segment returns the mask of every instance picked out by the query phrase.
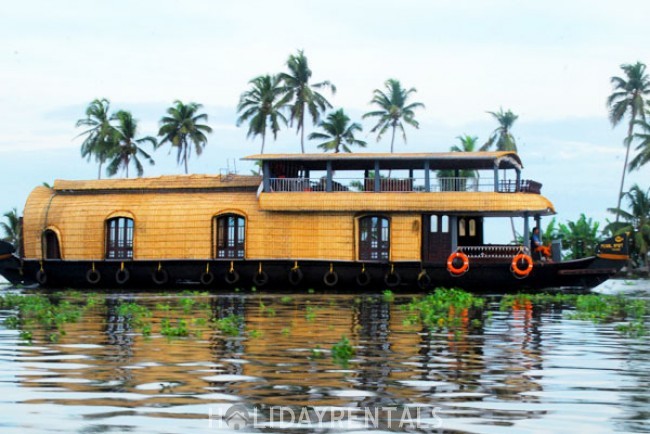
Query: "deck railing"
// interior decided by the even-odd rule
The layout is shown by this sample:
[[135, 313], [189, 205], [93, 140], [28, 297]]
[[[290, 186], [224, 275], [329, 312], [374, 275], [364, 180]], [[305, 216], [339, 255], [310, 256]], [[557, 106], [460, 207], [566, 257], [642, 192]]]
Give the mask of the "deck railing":
[[[422, 192], [427, 191], [425, 178], [381, 178], [377, 186], [374, 178], [343, 178], [337, 177], [328, 184], [326, 178], [269, 178], [269, 187], [271, 192], [325, 191], [338, 192], [372, 192], [376, 191], [385, 192]], [[429, 181], [429, 192], [495, 192], [494, 180], [486, 178], [447, 177], [441, 178], [431, 177]], [[541, 184], [530, 180], [522, 180], [518, 182], [514, 180], [504, 180], [499, 182], [496, 191], [505, 193], [514, 192], [527, 192], [540, 194]]]
[[521, 245], [482, 245], [480, 246], [459, 246], [459, 250], [466, 254], [471, 260], [472, 258], [479, 259], [511, 259], [518, 254], [523, 252], [530, 255], [529, 249]]

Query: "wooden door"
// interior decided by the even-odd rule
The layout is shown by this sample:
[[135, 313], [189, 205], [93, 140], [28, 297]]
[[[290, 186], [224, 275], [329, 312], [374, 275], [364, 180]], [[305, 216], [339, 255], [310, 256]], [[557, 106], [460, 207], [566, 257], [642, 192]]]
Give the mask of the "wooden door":
[[436, 215], [426, 214], [422, 216], [422, 262], [440, 263], [445, 261], [451, 252], [451, 244], [450, 221], [449, 216], [445, 215]]

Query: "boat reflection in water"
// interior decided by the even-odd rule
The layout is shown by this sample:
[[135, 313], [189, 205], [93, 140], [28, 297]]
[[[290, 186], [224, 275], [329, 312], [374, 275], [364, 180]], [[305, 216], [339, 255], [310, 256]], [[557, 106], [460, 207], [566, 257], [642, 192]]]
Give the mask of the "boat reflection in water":
[[[480, 314], [485, 320], [478, 324], [470, 311], [457, 330], [428, 330], [407, 320], [410, 313], [401, 307], [411, 299], [408, 295], [389, 300], [380, 294], [348, 295], [265, 295], [173, 296], [150, 294], [109, 294], [76, 323], [67, 324], [57, 342], [49, 342], [53, 329], [33, 328], [34, 346], [19, 345], [18, 333], [4, 329], [0, 335], [0, 365], [3, 371], [1, 410], [7, 417], [0, 425], [33, 434], [51, 428], [69, 431], [206, 432], [208, 414], [220, 417], [236, 403], [258, 409], [267, 419], [273, 408], [345, 409], [358, 420], [365, 408], [421, 408], [422, 421], [418, 429], [429, 432], [438, 420], [431, 415], [434, 410], [444, 429], [483, 433], [486, 426], [499, 427], [499, 432], [519, 432], [542, 426], [549, 430], [611, 431], [622, 426], [649, 429], [648, 423], [638, 420], [649, 397], [646, 386], [649, 376], [647, 346], [622, 341], [611, 325], [591, 326], [563, 319], [561, 312], [543, 311], [527, 303], [502, 312], [490, 305]], [[345, 364], [333, 359], [329, 351], [345, 335], [357, 352]], [[122, 307], [127, 301], [147, 308], [152, 315], [140, 318], [152, 327], [150, 336], [143, 335], [143, 325]], [[185, 321], [190, 336], [171, 339], [160, 334], [166, 318], [172, 326]], [[380, 427], [400, 430], [384, 419]]]

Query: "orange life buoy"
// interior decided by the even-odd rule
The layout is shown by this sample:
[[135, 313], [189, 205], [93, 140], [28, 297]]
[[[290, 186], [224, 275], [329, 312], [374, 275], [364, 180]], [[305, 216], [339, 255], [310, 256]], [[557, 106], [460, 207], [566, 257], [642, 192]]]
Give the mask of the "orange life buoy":
[[[533, 268], [533, 262], [532, 258], [528, 255], [524, 253], [518, 253], [513, 259], [511, 265], [511, 271], [516, 275], [514, 276], [523, 278], [529, 275]], [[519, 268], [520, 261], [526, 264], [524, 269]]]
[[[447, 264], [447, 268], [450, 273], [455, 276], [459, 276], [467, 272], [469, 268], [469, 260], [466, 254], [462, 252], [458, 251], [453, 253], [448, 257]], [[455, 260], [459, 258], [462, 262], [462, 266], [458, 266], [458, 261]]]

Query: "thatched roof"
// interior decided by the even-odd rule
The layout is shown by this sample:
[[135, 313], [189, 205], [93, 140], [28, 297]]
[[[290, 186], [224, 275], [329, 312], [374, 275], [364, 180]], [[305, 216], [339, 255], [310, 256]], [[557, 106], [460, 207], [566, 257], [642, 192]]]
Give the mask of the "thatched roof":
[[261, 182], [261, 177], [257, 176], [230, 174], [226, 175], [179, 175], [141, 178], [91, 180], [72, 181], [68, 180], [55, 180], [53, 189], [58, 192], [72, 192], [117, 190], [124, 191], [133, 190], [137, 191], [146, 190], [174, 190], [197, 189], [206, 189], [257, 188]]

